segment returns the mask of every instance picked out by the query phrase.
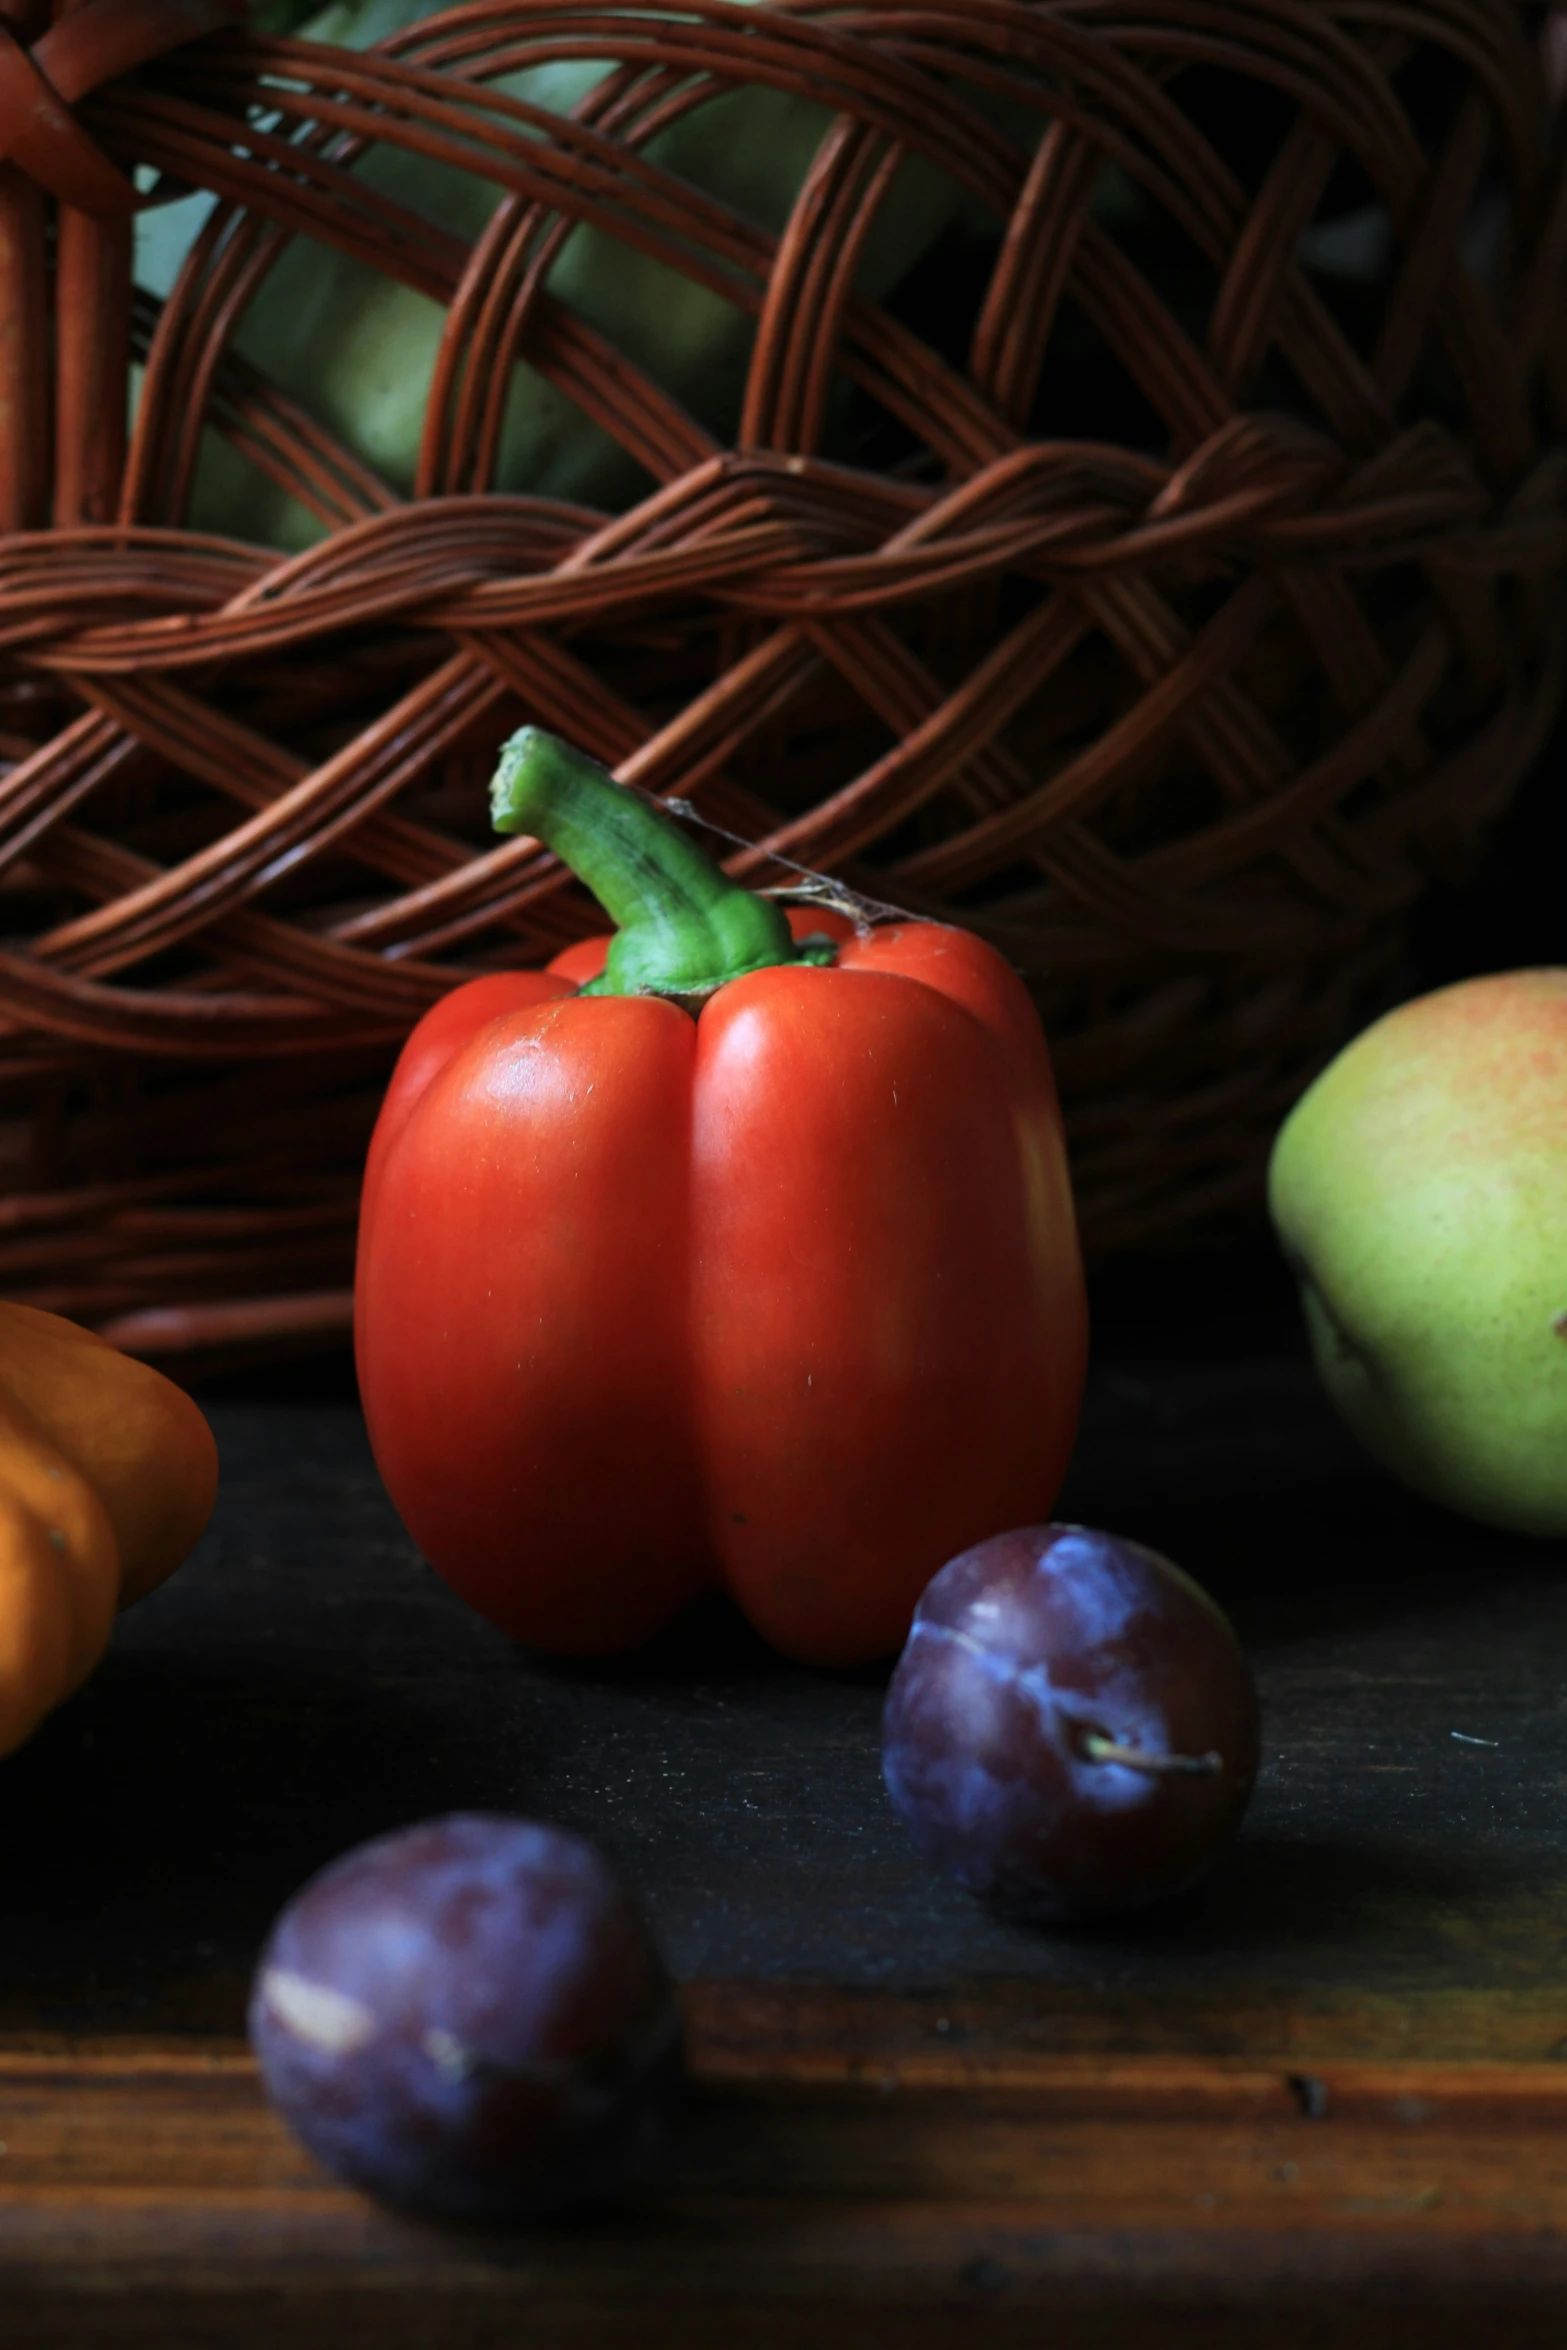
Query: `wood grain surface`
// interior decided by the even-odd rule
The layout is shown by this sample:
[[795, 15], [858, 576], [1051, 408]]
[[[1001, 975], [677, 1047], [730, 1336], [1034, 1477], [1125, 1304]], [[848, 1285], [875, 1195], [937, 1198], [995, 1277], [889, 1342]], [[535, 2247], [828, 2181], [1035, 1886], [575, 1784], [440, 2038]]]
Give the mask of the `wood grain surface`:
[[[416, 1560], [381, 1497], [354, 1412], [326, 1394], [213, 1403], [226, 1469], [218, 1522], [192, 1566], [124, 1624], [107, 1667], [0, 1775], [0, 2343], [8, 2350], [128, 2345], [653, 2346], [1092, 2345], [1099, 2350], [1331, 2344], [1373, 2350], [1567, 2341], [1567, 1696], [1567, 1584], [1560, 1549], [1483, 1534], [1404, 1499], [1354, 1457], [1288, 1352], [1244, 1358], [1216, 1323], [1207, 1343], [1102, 1350], [1070, 1499], [1073, 1514], [1157, 1541], [1219, 1593], [1246, 1637], [1263, 1691], [1265, 1764], [1241, 1843], [1203, 1888], [1119, 1933], [1032, 1935], [992, 1919], [923, 1868], [884, 1802], [876, 1762], [882, 1676], [810, 1674], [769, 1657], [719, 1613], [613, 1671], [541, 1666], [471, 1619]], [[320, 2175], [267, 2108], [241, 2036], [248, 1972], [271, 1915], [310, 1871], [369, 1833], [454, 1806], [534, 1811], [597, 1834], [639, 1885], [683, 1989], [691, 2091], [659, 2163], [625, 2207], [578, 2225], [504, 2235], [433, 2229], [379, 2211]]]
[[1567, 2073], [1521, 2064], [1327, 2061], [1313, 2074], [1253, 2061], [1186, 2057], [983, 2057], [880, 2046], [865, 2004], [815, 2000], [820, 2035], [738, 2056], [747, 2041], [746, 1993], [702, 1985], [688, 1991], [693, 2088], [654, 2178], [624, 2210], [580, 2226], [506, 2235], [437, 2230], [381, 2212], [322, 2177], [264, 2104], [249, 2055], [235, 2043], [13, 2051], [0, 2060], [0, 2255], [8, 2344], [264, 2342], [303, 2328], [310, 2339], [396, 2344], [768, 2342], [959, 2341], [1104, 2343], [1476, 2341], [1504, 2322], [1515, 2341], [1560, 2341], [1567, 2290]]

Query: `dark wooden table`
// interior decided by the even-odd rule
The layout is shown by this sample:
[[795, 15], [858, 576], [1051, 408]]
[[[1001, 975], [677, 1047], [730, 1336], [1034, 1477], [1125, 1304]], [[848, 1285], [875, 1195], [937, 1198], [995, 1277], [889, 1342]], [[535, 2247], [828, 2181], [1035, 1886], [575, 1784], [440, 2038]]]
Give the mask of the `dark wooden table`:
[[[303, 1372], [210, 1400], [226, 1467], [218, 1520], [194, 1563], [128, 1621], [98, 1678], [0, 1773], [0, 2341], [10, 2350], [104, 2344], [611, 2345], [1259, 2344], [1434, 2345], [1567, 2342], [1567, 1574], [1562, 1551], [1473, 1530], [1406, 1499], [1361, 1462], [1322, 1406], [1268, 1272], [1194, 1269], [1108, 1292], [1070, 1512], [1156, 1541], [1230, 1608], [1254, 1658], [1265, 1702], [1264, 1771], [1239, 1848], [1182, 1903], [1118, 1932], [1045, 1936], [1003, 1926], [926, 1871], [905, 1841], [878, 1784], [879, 1673], [821, 1675], [778, 1663], [717, 1609], [633, 1664], [593, 1672], [538, 1664], [467, 1615], [413, 1555], [379, 1489], [345, 1382]], [[370, 1833], [455, 1806], [526, 1810], [593, 1832], [641, 1887], [685, 1993], [694, 2075], [688, 2110], [655, 2176], [614, 2216], [514, 2237], [443, 2232], [384, 2215], [321, 2176], [268, 2113], [241, 2037], [247, 1974], [273, 1912], [312, 1869]]]

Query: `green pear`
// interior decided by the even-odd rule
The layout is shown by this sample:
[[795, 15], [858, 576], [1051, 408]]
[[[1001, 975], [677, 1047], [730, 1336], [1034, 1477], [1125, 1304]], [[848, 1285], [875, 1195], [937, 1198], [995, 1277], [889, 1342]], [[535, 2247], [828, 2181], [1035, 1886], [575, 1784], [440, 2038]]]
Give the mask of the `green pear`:
[[1567, 1533], [1567, 969], [1543, 969], [1475, 979], [1408, 1002], [1369, 1027], [1320, 1075], [1291, 1111], [1275, 1142], [1269, 1173], [1269, 1210], [1299, 1279], [1312, 1349], [1324, 1383], [1351, 1428], [1386, 1466], [1422, 1493], [1483, 1521], [1539, 1534]]

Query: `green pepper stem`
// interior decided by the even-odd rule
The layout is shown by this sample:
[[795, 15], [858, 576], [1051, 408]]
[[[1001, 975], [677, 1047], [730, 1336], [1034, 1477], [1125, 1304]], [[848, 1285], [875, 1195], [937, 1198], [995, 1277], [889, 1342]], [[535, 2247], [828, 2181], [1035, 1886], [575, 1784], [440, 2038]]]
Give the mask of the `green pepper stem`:
[[825, 959], [814, 945], [797, 946], [780, 906], [734, 882], [662, 813], [636, 792], [619, 785], [604, 767], [564, 741], [536, 727], [523, 727], [503, 745], [491, 787], [491, 817], [498, 833], [531, 835], [545, 843], [589, 889], [618, 928], [603, 972], [583, 993], [705, 996], [734, 978], [769, 966]]

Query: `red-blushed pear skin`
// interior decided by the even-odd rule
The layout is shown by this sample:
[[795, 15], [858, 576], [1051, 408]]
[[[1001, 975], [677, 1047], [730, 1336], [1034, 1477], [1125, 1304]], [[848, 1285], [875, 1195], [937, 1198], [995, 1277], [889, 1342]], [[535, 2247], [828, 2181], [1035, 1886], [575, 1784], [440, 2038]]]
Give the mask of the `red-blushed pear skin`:
[[1539, 1535], [1567, 1533], [1567, 969], [1539, 969], [1473, 979], [1408, 1002], [1366, 1029], [1315, 1081], [1280, 1129], [1269, 1172], [1270, 1207], [1282, 1242], [1299, 1274], [1313, 1352], [1329, 1393], [1370, 1451], [1414, 1488], [1474, 1518]]
[[727, 1587], [762, 1634], [786, 1653], [823, 1665], [863, 1661], [898, 1649], [923, 1584], [951, 1554], [995, 1529], [1048, 1515], [1075, 1435], [1086, 1357], [1086, 1305], [1058, 1103], [1038, 1017], [1015, 973], [976, 936], [941, 925], [898, 921], [856, 937], [847, 920], [782, 909], [731, 882], [661, 815], [565, 745], [526, 729], [502, 755], [497, 823], [547, 840], [621, 924], [604, 953], [576, 952], [576, 973], [519, 974], [516, 1001], [492, 978], [443, 1000], [407, 1045], [374, 1141], [361, 1221], [355, 1340], [370, 1437], [390, 1495], [430, 1562], [484, 1615], [531, 1646], [590, 1655], [639, 1645], [707, 1586]]

